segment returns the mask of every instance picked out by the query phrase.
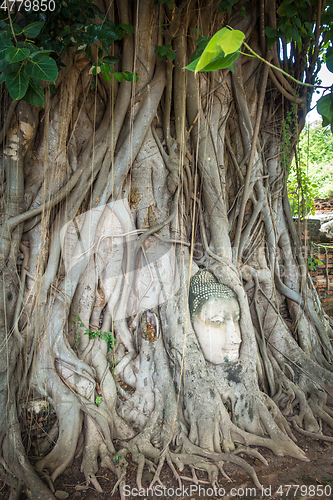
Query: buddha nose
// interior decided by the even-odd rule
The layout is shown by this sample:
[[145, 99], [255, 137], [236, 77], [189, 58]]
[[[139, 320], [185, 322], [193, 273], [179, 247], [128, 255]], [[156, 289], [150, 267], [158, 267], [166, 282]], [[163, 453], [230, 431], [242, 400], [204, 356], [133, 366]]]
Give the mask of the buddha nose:
[[232, 319], [229, 319], [227, 323], [227, 333], [226, 331], [227, 337], [227, 343], [230, 345], [236, 344], [240, 344], [241, 340], [239, 330]]

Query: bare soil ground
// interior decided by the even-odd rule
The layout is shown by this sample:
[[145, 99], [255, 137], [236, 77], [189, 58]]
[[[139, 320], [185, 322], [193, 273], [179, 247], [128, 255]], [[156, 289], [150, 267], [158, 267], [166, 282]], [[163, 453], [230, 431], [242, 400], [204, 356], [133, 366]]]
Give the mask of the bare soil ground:
[[[161, 480], [164, 486], [159, 485], [155, 493], [148, 489], [152, 476], [148, 471], [144, 472], [142, 483], [145, 491], [137, 489], [136, 480], [137, 465], [130, 461], [127, 480], [127, 491], [129, 500], [138, 499], [198, 500], [219, 499], [252, 500], [256, 499], [273, 500], [283, 500], [297, 498], [305, 500], [333, 499], [333, 443], [314, 439], [295, 432], [298, 444], [306, 453], [310, 461], [306, 462], [287, 457], [276, 457], [271, 451], [261, 448], [257, 448], [268, 462], [268, 466], [263, 465], [260, 461], [243, 455], [247, 462], [253, 466], [264, 489], [255, 487], [252, 480], [244, 471], [233, 464], [226, 463], [224, 469], [231, 481], [224, 479], [219, 482], [220, 490], [213, 490], [207, 480], [207, 475], [203, 472], [198, 471], [197, 476], [200, 481], [201, 490], [189, 481], [183, 480], [183, 490], [177, 490], [179, 486], [170, 469], [166, 465], [161, 474]], [[72, 500], [101, 500], [120, 499], [119, 490], [110, 496], [115, 483], [115, 477], [109, 469], [101, 469], [97, 475], [104, 493], [99, 493], [91, 486], [85, 488], [85, 479], [80, 470], [80, 458], [56, 480], [54, 485], [57, 497]], [[9, 500], [9, 490], [6, 485], [0, 484], [0, 499]], [[192, 474], [188, 468], [184, 468], [180, 476], [191, 478]], [[332, 437], [333, 433], [328, 427], [324, 425], [323, 431], [325, 435]]]

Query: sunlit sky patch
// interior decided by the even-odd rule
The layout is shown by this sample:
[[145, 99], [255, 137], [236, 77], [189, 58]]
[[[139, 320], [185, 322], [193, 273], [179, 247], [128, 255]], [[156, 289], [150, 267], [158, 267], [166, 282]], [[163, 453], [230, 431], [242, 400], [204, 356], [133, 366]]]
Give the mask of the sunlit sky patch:
[[[313, 95], [311, 104], [311, 108], [315, 108], [308, 113], [307, 118], [307, 122], [321, 121], [321, 115], [319, 115], [315, 106], [318, 100], [322, 95], [322, 91], [325, 89], [317, 89], [321, 92], [319, 94], [315, 92]], [[332, 86], [333, 84], [333, 73], [332, 73], [327, 69], [326, 65], [323, 65], [319, 73], [318, 74], [318, 78], [322, 79], [322, 84], [320, 85], [327, 86]]]

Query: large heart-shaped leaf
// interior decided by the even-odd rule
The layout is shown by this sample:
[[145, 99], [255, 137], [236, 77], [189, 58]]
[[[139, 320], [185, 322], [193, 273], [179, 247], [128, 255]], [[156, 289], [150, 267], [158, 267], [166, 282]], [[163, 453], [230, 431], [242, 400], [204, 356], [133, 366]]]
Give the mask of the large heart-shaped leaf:
[[224, 33], [229, 31], [225, 27], [219, 31], [211, 38], [199, 59], [197, 66], [195, 71], [197, 72], [206, 66], [222, 52], [222, 50], [218, 42], [220, 38]]
[[237, 59], [240, 53], [240, 50], [226, 56], [221, 55], [217, 57], [206, 66], [201, 70], [205, 72], [213, 71], [221, 69], [224, 69], [231, 66], [233, 62]]
[[29, 85], [25, 95], [24, 96], [24, 100], [29, 103], [35, 106], [41, 107], [45, 107], [45, 98], [43, 89], [40, 80], [34, 79], [29, 79]]
[[29, 48], [24, 48], [22, 49], [18, 47], [9, 47], [6, 49], [5, 56], [6, 60], [10, 63], [12, 63], [19, 62], [24, 60], [29, 56], [30, 52]]
[[1, 61], [0, 59], [0, 72], [2, 72], [8, 65], [9, 64], [7, 60], [6, 59], [2, 59]]
[[7, 74], [6, 79], [6, 83], [8, 91], [11, 97], [15, 100], [22, 99], [26, 92], [28, 88], [29, 82], [28, 78], [20, 71], [18, 72], [14, 72]]
[[317, 103], [317, 109], [318, 113], [322, 115], [323, 119], [323, 126], [331, 125], [331, 129], [333, 129], [333, 94], [332, 92], [330, 93], [325, 95], [320, 98]]
[[244, 33], [238, 30], [230, 30], [223, 28], [214, 35], [207, 45], [202, 54], [198, 62], [195, 72], [197, 72], [203, 69], [217, 57], [221, 55], [222, 57], [226, 57], [230, 54], [237, 52], [240, 48], [245, 37]]
[[36, 38], [39, 34], [45, 23], [42, 21], [39, 21], [31, 23], [24, 28], [23, 27], [23, 32], [26, 37], [29, 38]]
[[[231, 67], [232, 63], [237, 59], [240, 53], [240, 49], [234, 53], [224, 57], [223, 53], [215, 58], [208, 64], [205, 67], [200, 70], [206, 72], [222, 69], [229, 67]], [[191, 71], [195, 71], [197, 65], [200, 58], [198, 58], [192, 62], [185, 68]]]
[[239, 50], [242, 44], [245, 37], [244, 32], [237, 30], [230, 30], [232, 31], [227, 30], [222, 33], [217, 42], [223, 51], [226, 56]]
[[30, 77], [53, 82], [57, 79], [58, 71], [55, 61], [51, 58], [46, 56], [41, 56], [28, 61], [24, 71], [25, 74]]
[[13, 25], [7, 25], [6, 30], [9, 38], [13, 39], [13, 32], [12, 32], [13, 30], [16, 36], [17, 36], [21, 34], [22, 33], [22, 29], [18, 24], [14, 23], [11, 24]]
[[5, 59], [6, 50], [10, 47], [13, 47], [13, 43], [10, 40], [6, 39], [1, 39], [0, 42], [0, 60]]

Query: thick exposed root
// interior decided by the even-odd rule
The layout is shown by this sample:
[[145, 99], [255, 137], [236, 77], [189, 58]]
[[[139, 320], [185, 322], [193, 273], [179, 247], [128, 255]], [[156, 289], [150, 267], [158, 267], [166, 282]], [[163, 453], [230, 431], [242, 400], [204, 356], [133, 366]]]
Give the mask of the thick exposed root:
[[333, 442], [333, 437], [322, 435], [324, 434], [310, 432], [299, 427], [296, 422], [293, 422], [293, 427], [294, 425], [295, 430], [304, 435], [311, 437], [315, 439], [331, 442]]

